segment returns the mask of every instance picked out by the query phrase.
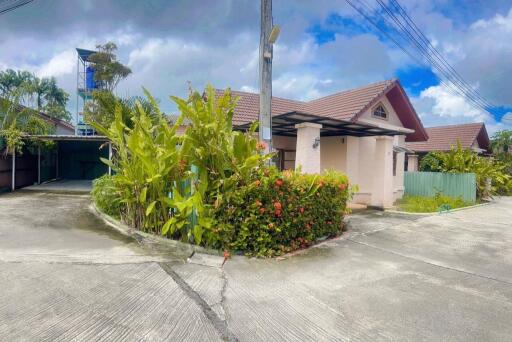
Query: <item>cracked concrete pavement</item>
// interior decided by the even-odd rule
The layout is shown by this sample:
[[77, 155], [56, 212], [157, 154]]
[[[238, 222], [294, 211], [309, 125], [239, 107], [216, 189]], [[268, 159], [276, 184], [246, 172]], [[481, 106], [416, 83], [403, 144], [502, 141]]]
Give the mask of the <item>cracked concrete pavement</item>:
[[0, 195], [0, 339], [12, 341], [61, 340], [188, 341], [343, 341], [347, 340], [504, 341], [512, 338], [512, 198], [503, 198], [490, 205], [453, 213], [426, 217], [405, 216], [373, 211], [356, 214], [351, 217], [349, 231], [340, 239], [328, 241], [314, 248], [280, 260], [249, 259], [244, 257], [233, 257], [222, 267], [219, 257], [195, 255], [188, 261], [141, 247], [132, 241], [116, 234], [87, 211], [88, 197], [51, 194], [18, 194]]

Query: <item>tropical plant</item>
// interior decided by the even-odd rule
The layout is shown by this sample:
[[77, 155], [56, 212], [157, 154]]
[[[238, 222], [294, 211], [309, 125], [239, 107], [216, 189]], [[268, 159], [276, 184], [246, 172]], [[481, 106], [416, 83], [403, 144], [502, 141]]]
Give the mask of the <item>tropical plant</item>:
[[117, 47], [115, 43], [111, 42], [107, 42], [106, 44], [96, 46], [98, 51], [92, 54], [87, 58], [94, 70], [94, 80], [100, 85], [100, 89], [110, 92], [112, 92], [120, 81], [131, 74], [131, 69], [118, 61], [116, 55]]
[[512, 191], [512, 176], [505, 171], [506, 165], [491, 157], [483, 157], [468, 149], [463, 149], [459, 141], [456, 146], [452, 148], [449, 152], [431, 152], [424, 157], [420, 164], [420, 170], [425, 171], [457, 173], [475, 173], [477, 184], [477, 195], [480, 197], [485, 194], [487, 183], [487, 178], [491, 179], [491, 194], [503, 194]]
[[492, 136], [491, 141], [491, 146], [494, 154], [498, 155], [504, 153], [512, 153], [512, 130], [502, 130], [497, 132]]
[[[255, 126], [246, 132], [234, 131], [231, 123], [236, 101], [227, 89], [222, 96], [216, 96], [213, 87], [208, 86], [203, 94], [192, 90], [187, 100], [173, 97], [182, 115], [171, 125], [158, 108], [157, 102], [145, 91], [150, 110], [146, 110], [140, 101], [135, 101], [135, 108], [126, 107], [119, 101], [114, 101], [114, 119], [109, 128], [91, 120], [91, 125], [100, 133], [107, 136], [113, 145], [114, 156], [111, 161], [103, 159], [114, 171], [114, 175], [95, 182], [93, 197], [101, 209], [117, 211], [122, 220], [138, 229], [175, 239], [222, 249], [239, 250], [251, 255], [270, 256], [307, 246], [320, 237], [338, 235], [343, 226], [342, 220], [351, 191], [346, 177], [335, 172], [329, 172], [323, 176], [303, 175], [298, 172], [282, 173], [266, 166], [266, 161], [273, 156], [261, 154], [264, 146], [256, 141]], [[189, 124], [182, 135], [176, 134], [185, 119]]]
[[118, 192], [118, 188], [115, 183], [115, 178], [109, 175], [105, 175], [99, 178], [98, 178], [93, 181], [93, 187], [91, 193], [92, 198], [94, 202], [100, 210], [107, 214], [115, 217], [119, 217], [121, 210], [122, 205], [120, 201], [121, 197], [120, 197]]
[[5, 154], [16, 152], [21, 153], [24, 145], [24, 136], [28, 134], [36, 135], [47, 134], [51, 132], [52, 128], [47, 122], [43, 120], [31, 109], [24, 106], [20, 105], [21, 99], [24, 95], [24, 87], [19, 87], [3, 98], [0, 99], [0, 150], [4, 149]]
[[8, 69], [4, 71], [0, 71], [0, 97], [4, 98], [8, 98], [17, 94], [23, 94], [17, 98], [18, 103], [32, 108], [36, 110], [45, 112], [49, 116], [68, 121], [71, 119], [71, 114], [66, 110], [66, 106], [69, 99], [69, 96], [62, 88], [58, 87], [55, 77], [44, 77], [40, 78], [29, 72], [25, 71], [16, 71]]
[[91, 122], [95, 129], [109, 138], [113, 146], [114, 152], [114, 157], [112, 161], [102, 160], [114, 170], [113, 182], [118, 190], [122, 205], [121, 216], [129, 224], [139, 229], [159, 234], [163, 225], [168, 221], [172, 206], [169, 194], [182, 179], [186, 178], [185, 169], [180, 166], [180, 159], [179, 146], [182, 140], [175, 134], [180, 122], [170, 126], [158, 108], [156, 101], [145, 91], [146, 96], [158, 118], [158, 122], [155, 125], [142, 106], [137, 102], [131, 114], [132, 128], [126, 126], [122, 116], [122, 108], [120, 104], [116, 104], [114, 116], [115, 120], [109, 128], [105, 127], [97, 123]]
[[84, 118], [87, 123], [93, 122], [104, 127], [109, 127], [115, 119], [116, 106], [120, 108], [121, 116], [123, 123], [128, 127], [134, 127], [131, 118], [136, 109], [137, 102], [144, 110], [151, 119], [154, 124], [158, 123], [158, 115], [155, 111], [150, 101], [149, 101], [144, 97], [137, 96], [126, 99], [118, 97], [112, 93], [107, 91], [94, 91], [92, 95], [92, 101], [87, 102], [84, 109]]

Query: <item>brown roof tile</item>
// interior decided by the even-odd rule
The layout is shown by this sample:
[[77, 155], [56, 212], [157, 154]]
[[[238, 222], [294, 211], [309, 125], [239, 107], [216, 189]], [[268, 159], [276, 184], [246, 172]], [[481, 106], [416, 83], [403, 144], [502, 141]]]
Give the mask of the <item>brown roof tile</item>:
[[[412, 141], [425, 140], [427, 136], [419, 118], [415, 112], [398, 80], [393, 79], [380, 82], [354, 89], [340, 92], [307, 102], [287, 99], [272, 96], [272, 116], [293, 112], [299, 112], [346, 121], [354, 121], [382, 95], [387, 94], [401, 120], [405, 127], [414, 129], [415, 133], [408, 135], [407, 139]], [[259, 94], [237, 91], [231, 91], [232, 95], [239, 97], [233, 118], [233, 125], [237, 126], [258, 120], [259, 106]], [[217, 98], [223, 94], [225, 90], [216, 90]]]
[[484, 123], [471, 123], [469, 124], [463, 124], [433, 127], [425, 128], [429, 137], [428, 141], [414, 142], [406, 143], [406, 147], [417, 152], [444, 151], [449, 151], [454, 146], [456, 146], [458, 139], [460, 142], [462, 147], [466, 149], [471, 147], [474, 142], [478, 139], [479, 144], [482, 149], [489, 149], [489, 138], [488, 138]]

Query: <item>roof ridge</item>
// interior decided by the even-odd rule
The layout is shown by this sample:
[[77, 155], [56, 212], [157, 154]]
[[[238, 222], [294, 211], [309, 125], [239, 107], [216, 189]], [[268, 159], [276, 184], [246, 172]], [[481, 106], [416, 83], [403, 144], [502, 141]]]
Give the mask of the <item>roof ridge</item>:
[[[281, 97], [273, 95], [272, 96], [273, 99], [278, 99], [288, 101], [299, 102], [297, 103], [305, 104], [309, 102], [293, 99]], [[238, 90], [234, 90], [230, 89], [231, 94], [236, 93], [240, 93], [244, 94], [258, 96], [261, 94], [252, 92]], [[222, 93], [226, 91], [222, 89], [215, 88], [215, 91], [218, 92]]]
[[305, 102], [308, 103], [308, 104], [315, 101], [321, 100], [335, 96], [352, 92], [369, 88], [387, 83], [392, 83], [396, 81], [396, 78], [392, 78], [394, 79], [390, 79], [372, 83], [362, 86], [354, 88], [348, 89], [334, 93], [321, 97]]
[[486, 124], [483, 122], [473, 122], [471, 123], [467, 123], [451, 124], [447, 125], [435, 126], [425, 127], [425, 129], [426, 129], [445, 128], [461, 126], [466, 126], [477, 125], [482, 126]]

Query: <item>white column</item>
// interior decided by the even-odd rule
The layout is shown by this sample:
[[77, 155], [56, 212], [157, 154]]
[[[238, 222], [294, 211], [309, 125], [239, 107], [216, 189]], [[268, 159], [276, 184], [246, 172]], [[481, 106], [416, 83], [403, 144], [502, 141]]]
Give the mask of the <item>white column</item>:
[[361, 159], [360, 152], [360, 138], [353, 136], [347, 136], [346, 139], [346, 174], [349, 179], [351, 184], [359, 184], [359, 173], [360, 157]]
[[409, 154], [408, 156], [407, 154], [408, 162], [407, 171], [410, 172], [414, 172], [418, 171], [419, 167], [418, 166], [418, 155], [413, 154]]
[[295, 165], [296, 169], [301, 168], [302, 172], [307, 173], [321, 173], [320, 134], [320, 130], [323, 125], [312, 123], [301, 123], [294, 126], [297, 130], [296, 153], [296, 158]]
[[393, 176], [393, 137], [384, 136], [376, 137], [375, 160], [373, 172], [374, 178], [371, 204], [374, 206], [384, 208], [388, 208], [392, 206], [394, 201], [393, 194], [394, 179]]
[[12, 158], [12, 181], [11, 188], [13, 192], [15, 190], [16, 182], [16, 156], [15, 149], [13, 149]]

